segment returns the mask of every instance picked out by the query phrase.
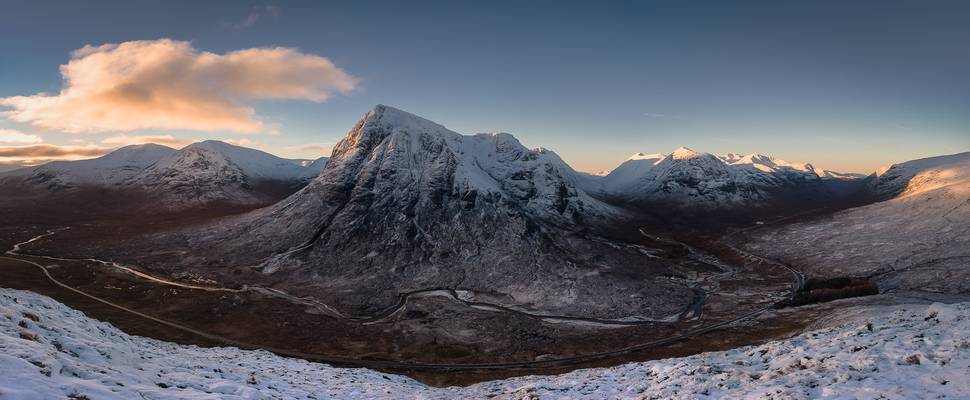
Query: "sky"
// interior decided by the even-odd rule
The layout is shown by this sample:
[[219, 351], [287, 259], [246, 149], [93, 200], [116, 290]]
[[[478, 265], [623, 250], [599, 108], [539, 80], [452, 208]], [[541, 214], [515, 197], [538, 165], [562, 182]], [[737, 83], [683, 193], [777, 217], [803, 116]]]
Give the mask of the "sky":
[[150, 141], [177, 147], [202, 139], [220, 139], [292, 158], [328, 156], [331, 147], [375, 104], [386, 104], [428, 118], [460, 133], [509, 132], [527, 146], [553, 149], [578, 171], [609, 171], [635, 152], [668, 153], [681, 146], [713, 153], [758, 153], [844, 172], [869, 172], [881, 166], [923, 157], [970, 150], [970, 1], [829, 1], [649, 2], [483, 1], [479, 2], [121, 1], [56, 2], [11, 0], [0, 8], [0, 163], [37, 163], [45, 160], [93, 157], [122, 145]]

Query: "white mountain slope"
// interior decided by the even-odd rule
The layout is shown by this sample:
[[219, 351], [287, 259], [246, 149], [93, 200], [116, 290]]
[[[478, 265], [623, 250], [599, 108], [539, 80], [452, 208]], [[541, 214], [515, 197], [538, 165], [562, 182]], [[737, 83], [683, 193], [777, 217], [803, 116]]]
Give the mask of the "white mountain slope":
[[585, 232], [620, 217], [623, 212], [588, 195], [577, 182], [594, 177], [576, 173], [550, 150], [525, 148], [513, 137], [505, 133], [462, 135], [426, 119], [381, 104], [366, 114], [335, 147], [327, 168], [305, 188], [278, 204], [205, 229], [174, 233], [174, 238], [151, 240], [155, 243], [179, 243], [185, 240], [206, 251], [197, 255], [198, 269], [224, 273], [223, 265], [255, 265], [291, 290], [336, 304], [348, 314], [367, 314], [396, 304], [399, 294], [429, 288], [456, 288], [495, 297], [504, 305], [559, 315], [595, 315], [600, 318], [663, 318], [691, 301], [692, 291], [662, 276], [668, 267], [635, 250], [590, 240]]
[[765, 205], [772, 200], [804, 191], [818, 190], [822, 181], [812, 165], [792, 163], [759, 154], [741, 155], [732, 153], [721, 157], [681, 147], [669, 155], [637, 153], [602, 179], [598, 192], [630, 201], [646, 201], [663, 202], [682, 207], [707, 209], [756, 207]]
[[970, 384], [965, 376], [970, 364], [970, 303], [861, 308], [833, 326], [763, 345], [685, 357], [576, 371], [555, 376], [529, 376], [481, 383], [466, 387], [433, 388], [405, 377], [363, 369], [341, 369], [297, 359], [279, 357], [263, 351], [185, 346], [126, 334], [107, 323], [96, 321], [47, 297], [24, 291], [0, 288], [0, 398], [32, 400], [63, 398], [114, 399], [282, 399], [315, 398], [365, 399], [384, 398], [409, 399], [478, 399], [567, 398], [572, 399], [645, 398], [970, 398]]
[[141, 187], [164, 196], [171, 206], [178, 207], [185, 204], [203, 204], [216, 201], [225, 201], [240, 204], [259, 203], [267, 200], [257, 189], [261, 185], [278, 185], [284, 188], [307, 182], [315, 177], [320, 169], [306, 167], [261, 151], [212, 140], [188, 145], [174, 154], [159, 161], [125, 183], [132, 186]]
[[120, 185], [141, 173], [147, 168], [158, 162], [174, 155], [178, 151], [165, 146], [154, 144], [142, 144], [122, 147], [106, 155], [93, 159], [73, 161], [55, 161], [34, 167], [24, 168], [0, 175], [0, 180], [7, 182], [19, 181], [52, 189], [64, 189], [84, 185], [98, 185], [111, 186]]
[[73, 161], [59, 161], [0, 174], [0, 183], [18, 185], [59, 191], [82, 187], [97, 187], [118, 190], [135, 190], [149, 193], [169, 209], [220, 201], [237, 204], [251, 204], [265, 202], [274, 197], [276, 192], [292, 191], [315, 178], [326, 164], [327, 158], [320, 158], [304, 165], [263, 152], [218, 141], [203, 141], [178, 150], [155, 144], [126, 146], [96, 159]]
[[757, 230], [747, 246], [755, 251], [787, 262], [811, 275], [826, 276], [868, 276], [874, 278], [882, 290], [914, 288], [933, 291], [956, 292], [970, 292], [970, 152], [912, 161], [895, 165], [873, 182], [872, 187], [877, 193], [896, 196], [889, 200], [840, 212], [829, 216], [776, 228]]

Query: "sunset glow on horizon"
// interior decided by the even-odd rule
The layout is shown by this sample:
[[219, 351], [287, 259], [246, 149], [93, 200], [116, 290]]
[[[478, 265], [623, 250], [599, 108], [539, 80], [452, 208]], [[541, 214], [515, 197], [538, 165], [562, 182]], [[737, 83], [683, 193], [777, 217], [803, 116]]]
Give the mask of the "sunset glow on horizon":
[[[668, 153], [681, 146], [712, 153], [758, 153], [838, 171], [868, 173], [881, 166], [917, 158], [970, 150], [970, 55], [966, 43], [970, 5], [959, 2], [948, 8], [904, 2], [775, 4], [767, 1], [744, 12], [725, 4], [575, 3], [544, 2], [452, 5], [381, 3], [377, 5], [322, 4], [314, 2], [209, 2], [193, 6], [191, 13], [173, 12], [162, 3], [97, 2], [85, 5], [14, 1], [0, 17], [0, 34], [14, 39], [0, 44], [6, 58], [0, 65], [0, 164], [39, 163], [47, 160], [91, 158], [128, 144], [155, 143], [177, 148], [200, 140], [217, 139], [291, 158], [315, 158], [324, 155], [375, 104], [391, 105], [440, 123], [460, 133], [510, 132], [527, 146], [553, 149], [578, 171], [597, 172], [612, 169], [635, 152]], [[110, 10], [138, 16], [109, 24]]]

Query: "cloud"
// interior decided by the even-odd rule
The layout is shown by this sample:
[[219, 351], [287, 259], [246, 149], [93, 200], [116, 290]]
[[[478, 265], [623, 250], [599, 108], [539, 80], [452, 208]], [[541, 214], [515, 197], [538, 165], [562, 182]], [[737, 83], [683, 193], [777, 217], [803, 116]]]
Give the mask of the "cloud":
[[0, 129], [0, 145], [16, 145], [35, 144], [43, 142], [41, 136], [25, 134], [17, 130], [9, 129]]
[[135, 136], [119, 135], [110, 137], [104, 139], [101, 143], [106, 144], [125, 146], [130, 145], [151, 143], [163, 145], [176, 148], [180, 148], [192, 143], [194, 141], [190, 140], [176, 138], [170, 135], [148, 136]]
[[224, 28], [237, 29], [247, 29], [253, 27], [259, 19], [269, 16], [272, 17], [278, 17], [280, 13], [280, 8], [275, 5], [267, 5], [265, 6], [254, 6], [246, 17], [234, 23], [228, 23], [223, 25]]
[[329, 155], [332, 151], [333, 143], [307, 143], [299, 145], [287, 147], [287, 150], [301, 152], [305, 154], [310, 154]]
[[61, 146], [46, 144], [38, 144], [36, 145], [9, 147], [0, 147], [0, 163], [17, 163], [26, 165], [30, 165], [52, 160], [72, 160], [88, 158], [100, 156], [108, 153], [114, 149], [95, 146]]
[[662, 118], [666, 117], [666, 115], [661, 113], [644, 113], [643, 115], [648, 117], [657, 118]]
[[64, 83], [57, 95], [41, 94], [0, 98], [0, 116], [41, 128], [76, 133], [149, 129], [182, 129], [208, 131], [224, 130], [251, 133], [275, 129], [264, 124], [246, 102], [259, 99], [286, 99], [322, 102], [338, 94], [348, 94], [356, 89], [358, 80], [333, 64], [329, 59], [283, 47], [245, 49], [222, 54], [198, 51], [189, 42], [162, 39], [147, 41], [134, 41], [96, 46], [86, 46], [72, 53], [71, 60], [60, 68]]

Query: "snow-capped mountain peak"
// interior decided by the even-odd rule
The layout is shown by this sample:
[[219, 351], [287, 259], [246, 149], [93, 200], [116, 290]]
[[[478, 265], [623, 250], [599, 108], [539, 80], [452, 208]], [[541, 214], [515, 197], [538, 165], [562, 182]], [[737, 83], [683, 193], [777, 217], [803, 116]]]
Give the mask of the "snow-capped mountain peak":
[[35, 167], [19, 169], [0, 175], [0, 185], [17, 185], [34, 190], [69, 191], [81, 187], [97, 187], [120, 191], [147, 192], [160, 201], [165, 209], [180, 209], [184, 206], [202, 205], [214, 201], [236, 204], [257, 204], [272, 201], [299, 188], [317, 176], [327, 162], [325, 157], [303, 165], [292, 160], [286, 160], [261, 151], [214, 140], [208, 140], [189, 145], [179, 150], [156, 144], [145, 144], [126, 146], [98, 158], [75, 161], [56, 161]]
[[758, 153], [743, 155], [734, 153], [718, 156], [681, 146], [669, 155], [637, 153], [600, 180], [599, 192], [630, 201], [660, 201], [689, 208], [726, 208], [757, 207], [767, 204], [772, 197], [792, 197], [793, 193], [812, 192], [825, 192], [816, 187], [820, 182], [819, 174], [810, 163], [793, 163]]
[[718, 157], [720, 158], [727, 163], [732, 163], [737, 161], [744, 157], [744, 155], [737, 153], [727, 153], [722, 156]]
[[707, 155], [707, 153], [700, 153], [686, 147], [679, 147], [670, 154], [670, 157], [675, 160], [689, 159], [701, 156]]
[[165, 146], [154, 144], [141, 144], [125, 146], [103, 156], [91, 159], [74, 161], [54, 161], [43, 165], [15, 170], [2, 175], [2, 182], [16, 184], [21, 183], [53, 190], [59, 190], [88, 185], [101, 185], [110, 186], [119, 185], [136, 176], [147, 168], [175, 154], [176, 150]]
[[638, 152], [629, 157], [627, 160], [659, 160], [664, 158], [668, 155], [660, 153], [652, 153], [648, 154], [640, 152]]

